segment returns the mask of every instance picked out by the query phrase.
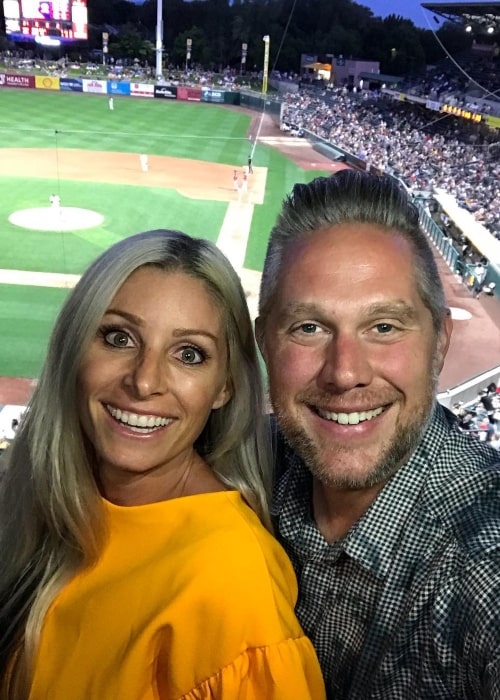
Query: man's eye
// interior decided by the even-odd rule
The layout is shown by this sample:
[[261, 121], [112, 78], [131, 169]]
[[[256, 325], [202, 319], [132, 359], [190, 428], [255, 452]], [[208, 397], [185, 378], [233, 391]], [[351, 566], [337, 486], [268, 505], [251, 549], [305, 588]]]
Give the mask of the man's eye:
[[198, 364], [202, 362], [205, 358], [204, 354], [198, 349], [194, 347], [190, 346], [182, 348], [180, 354], [180, 358], [183, 363], [188, 364]]
[[104, 336], [105, 341], [110, 345], [114, 347], [127, 347], [131, 344], [131, 340], [128, 334], [122, 331], [118, 330], [113, 330], [105, 333]]
[[308, 322], [309, 323], [304, 323], [299, 326], [298, 329], [304, 333], [307, 334], [312, 334], [316, 333], [318, 329], [318, 325], [317, 324]]
[[377, 331], [381, 334], [385, 334], [390, 333], [393, 329], [394, 331], [394, 327], [392, 324], [386, 323], [380, 323], [375, 326], [375, 327]]

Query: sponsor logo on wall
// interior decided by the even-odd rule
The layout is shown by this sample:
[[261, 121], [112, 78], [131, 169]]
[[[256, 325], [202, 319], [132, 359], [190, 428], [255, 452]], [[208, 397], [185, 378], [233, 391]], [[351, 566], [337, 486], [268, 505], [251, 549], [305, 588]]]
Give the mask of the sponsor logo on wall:
[[89, 79], [83, 79], [83, 92], [103, 94], [107, 94], [107, 81], [103, 80]]
[[72, 78], [60, 78], [60, 89], [63, 91], [68, 91], [83, 92], [83, 84], [82, 79]]
[[35, 77], [31, 76], [14, 74], [6, 74], [2, 73], [0, 76], [0, 86], [10, 87], [27, 88], [35, 88]]
[[178, 98], [177, 97], [177, 88], [173, 86], [166, 86], [160, 85], [162, 86], [154, 86], [154, 98], [174, 99]]
[[195, 88], [180, 86], [177, 91], [177, 99], [181, 100], [192, 101], [201, 101], [201, 88]]
[[39, 76], [35, 76], [35, 86], [37, 89], [54, 90], [59, 90], [60, 81], [60, 77]]
[[202, 101], [216, 103], [224, 103], [224, 92], [220, 90], [217, 90], [209, 88], [202, 88], [202, 95], [201, 97]]
[[108, 81], [108, 93], [114, 95], [125, 95], [130, 96], [130, 85], [128, 82], [112, 81]]
[[136, 96], [152, 98], [154, 97], [154, 87], [152, 84], [136, 83], [130, 83], [130, 93], [132, 96]]

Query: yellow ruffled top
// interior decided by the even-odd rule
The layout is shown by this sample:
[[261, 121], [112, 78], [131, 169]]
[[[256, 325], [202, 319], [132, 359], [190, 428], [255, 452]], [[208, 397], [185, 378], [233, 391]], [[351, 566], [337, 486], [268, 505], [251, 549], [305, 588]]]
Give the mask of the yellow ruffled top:
[[312, 645], [304, 635], [293, 613], [297, 592], [296, 580], [288, 557], [235, 490], [185, 497], [141, 506], [121, 507], [105, 502], [111, 535], [97, 565], [78, 574], [59, 594], [46, 615], [36, 660], [30, 700], [321, 700], [326, 698], [322, 678]]

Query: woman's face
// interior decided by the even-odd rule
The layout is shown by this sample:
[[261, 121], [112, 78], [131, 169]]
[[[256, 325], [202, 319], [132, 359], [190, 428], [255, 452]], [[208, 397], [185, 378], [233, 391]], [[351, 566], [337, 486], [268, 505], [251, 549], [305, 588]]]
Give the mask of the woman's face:
[[135, 271], [121, 287], [106, 311], [79, 369], [79, 415], [84, 432], [95, 450], [97, 475], [105, 496], [109, 487], [154, 484], [161, 490], [162, 475], [182, 474], [194, 455], [194, 443], [202, 432], [211, 411], [224, 405], [230, 398], [228, 377], [226, 339], [220, 312], [203, 282], [182, 272], [166, 272], [156, 267], [144, 267]]

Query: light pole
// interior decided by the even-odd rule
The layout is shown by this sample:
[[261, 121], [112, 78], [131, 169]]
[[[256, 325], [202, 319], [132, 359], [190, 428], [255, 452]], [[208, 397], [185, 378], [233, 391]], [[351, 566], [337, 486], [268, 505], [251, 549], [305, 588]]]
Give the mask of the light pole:
[[188, 62], [191, 58], [192, 40], [191, 38], [187, 38], [186, 43], [186, 62], [185, 71], [187, 75], [188, 69]]
[[108, 52], [108, 47], [109, 33], [107, 32], [103, 32], [102, 35], [102, 63], [104, 67], [106, 64], [106, 55]]
[[248, 46], [247, 43], [242, 43], [241, 61], [240, 70], [240, 76], [242, 75], [244, 66], [246, 64], [247, 50]]
[[267, 94], [268, 82], [269, 53], [270, 39], [270, 35], [264, 35], [263, 40], [265, 45], [264, 56], [263, 76], [262, 87], [262, 92], [265, 96]]
[[162, 61], [163, 39], [163, 0], [157, 0], [157, 13], [156, 36], [156, 67], [155, 71], [157, 80], [162, 78]]

